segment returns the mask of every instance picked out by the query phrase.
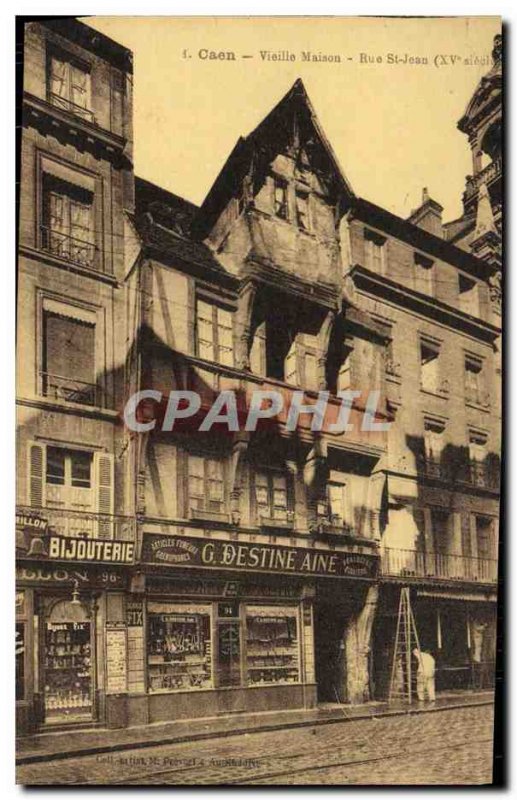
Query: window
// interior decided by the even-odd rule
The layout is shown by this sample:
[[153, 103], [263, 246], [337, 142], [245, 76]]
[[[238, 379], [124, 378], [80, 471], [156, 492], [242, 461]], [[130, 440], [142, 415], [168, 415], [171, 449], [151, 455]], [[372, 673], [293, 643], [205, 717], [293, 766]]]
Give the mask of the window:
[[276, 177], [274, 179], [274, 212], [276, 216], [287, 221], [288, 215], [288, 189], [287, 182], [280, 178]]
[[448, 512], [441, 509], [431, 508], [431, 518], [433, 545], [433, 549], [434, 553], [444, 555], [448, 553], [449, 547], [449, 532], [450, 516]]
[[48, 300], [44, 300], [42, 326], [43, 330], [41, 384], [43, 396], [90, 405], [98, 405], [99, 399], [95, 379], [95, 333], [94, 314]]
[[93, 194], [83, 187], [69, 183], [53, 175], [45, 174], [43, 178], [43, 186], [42, 247], [57, 256], [85, 266], [94, 267], [96, 250], [94, 241], [93, 210]]
[[201, 358], [228, 366], [234, 366], [233, 333], [233, 313], [221, 307], [198, 299], [196, 311], [197, 333], [197, 355]]
[[416, 274], [416, 290], [426, 294], [430, 296], [434, 296], [434, 264], [433, 260], [416, 251], [414, 254], [414, 259]]
[[465, 357], [465, 396], [466, 402], [487, 406], [488, 404], [488, 396], [484, 390], [483, 381], [483, 363], [482, 359], [476, 356], [467, 354]]
[[339, 527], [345, 526], [348, 522], [347, 505], [346, 485], [344, 483], [330, 482], [327, 487], [328, 495], [328, 501], [330, 520], [333, 524]]
[[458, 277], [459, 283], [459, 294], [460, 310], [467, 314], [474, 316], [479, 316], [479, 303], [478, 286], [477, 281], [467, 276], [460, 273]]
[[469, 450], [470, 472], [470, 479], [473, 484], [480, 486], [486, 486], [487, 482], [487, 472], [485, 459], [487, 454], [486, 444], [487, 442], [487, 435], [480, 432], [471, 431], [469, 435]]
[[423, 390], [435, 393], [439, 391], [440, 386], [439, 375], [439, 365], [438, 358], [440, 350], [439, 349], [439, 344], [425, 340], [420, 340], [421, 387]]
[[494, 559], [492, 530], [493, 526], [491, 517], [475, 516], [475, 521], [477, 548], [478, 559]]
[[49, 99], [51, 104], [71, 112], [92, 122], [94, 118], [91, 108], [91, 77], [88, 69], [71, 60], [53, 54], [50, 58], [49, 83]]
[[247, 606], [246, 613], [247, 665], [247, 685], [291, 683], [300, 681], [297, 612], [295, 608], [290, 609], [274, 606]]
[[224, 475], [224, 469], [222, 460], [206, 458], [189, 454], [188, 459], [188, 493], [190, 513], [194, 517], [198, 511], [216, 515], [224, 514], [225, 510]]
[[300, 229], [306, 231], [310, 230], [309, 213], [309, 196], [307, 192], [297, 190], [295, 193], [296, 215], [297, 224]]
[[[56, 532], [64, 536], [96, 536], [100, 538], [111, 538], [113, 534], [114, 521], [112, 517], [114, 505], [113, 486], [114, 482], [112, 454], [103, 452], [94, 453], [69, 447], [31, 442], [29, 446], [28, 505], [35, 507], [42, 507], [56, 510], [49, 517]], [[84, 512], [68, 514], [67, 511]], [[92, 512], [101, 515], [97, 519]]]
[[364, 232], [365, 244], [365, 253], [366, 267], [371, 270], [381, 275], [386, 274], [386, 245], [387, 241], [385, 237], [366, 228]]
[[148, 605], [147, 649], [149, 692], [179, 690], [194, 690], [213, 687], [211, 633], [211, 606], [201, 606], [191, 603], [185, 605], [151, 602]]
[[257, 520], [274, 520], [282, 522], [287, 522], [290, 515], [288, 492], [287, 477], [281, 474], [267, 471], [255, 473], [254, 480], [255, 499], [257, 512]]
[[436, 421], [426, 420], [424, 423], [424, 442], [425, 464], [426, 472], [431, 475], [440, 476], [441, 472], [441, 458], [443, 446], [443, 437], [444, 425]]

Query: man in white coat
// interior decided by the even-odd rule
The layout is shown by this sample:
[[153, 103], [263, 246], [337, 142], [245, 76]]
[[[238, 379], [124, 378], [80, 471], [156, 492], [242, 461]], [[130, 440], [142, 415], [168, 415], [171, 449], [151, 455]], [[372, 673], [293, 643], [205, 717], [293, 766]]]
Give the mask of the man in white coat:
[[416, 648], [413, 651], [413, 656], [418, 660], [417, 675], [417, 696], [419, 701], [429, 700], [429, 702], [435, 702], [435, 660], [432, 655]]

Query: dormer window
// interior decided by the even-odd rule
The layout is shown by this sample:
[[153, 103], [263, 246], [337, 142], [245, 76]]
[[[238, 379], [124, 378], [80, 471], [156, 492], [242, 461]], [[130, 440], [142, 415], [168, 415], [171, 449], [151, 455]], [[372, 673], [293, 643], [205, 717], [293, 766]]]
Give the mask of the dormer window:
[[288, 215], [288, 189], [287, 182], [280, 178], [276, 177], [274, 179], [274, 210], [276, 216], [287, 221]]
[[72, 58], [68, 58], [66, 54], [51, 54], [49, 61], [48, 91], [49, 101], [52, 105], [63, 109], [92, 122], [94, 118], [91, 108], [91, 77], [88, 68]]

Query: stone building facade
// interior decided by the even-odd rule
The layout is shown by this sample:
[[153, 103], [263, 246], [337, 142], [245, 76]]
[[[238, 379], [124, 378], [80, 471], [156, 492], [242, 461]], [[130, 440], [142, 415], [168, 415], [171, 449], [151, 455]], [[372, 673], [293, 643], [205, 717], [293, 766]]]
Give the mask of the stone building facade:
[[[237, 142], [200, 208], [132, 174], [131, 53], [82, 24], [70, 21], [27, 25], [20, 199], [17, 568], [19, 729], [97, 722], [117, 726], [216, 713], [315, 706], [320, 701], [355, 703], [387, 695], [399, 590], [409, 586], [422, 645], [437, 657], [440, 689], [486, 685], [492, 670], [497, 572], [499, 426], [495, 344], [500, 332], [490, 304], [495, 262], [452, 242], [439, 205], [424, 192], [422, 204], [406, 221], [357, 196], [339, 164], [300, 80], [250, 134]], [[198, 429], [224, 392], [235, 393], [239, 421], [247, 416], [257, 391], [282, 397], [283, 407], [253, 431], [219, 424], [205, 434]], [[167, 399], [178, 390], [200, 397], [198, 412], [171, 430], [163, 430]], [[144, 393], [138, 407], [139, 432], [121, 424], [123, 408], [136, 391]], [[340, 392], [356, 391], [347, 426], [339, 425]], [[321, 431], [312, 424], [319, 392], [329, 393]], [[289, 408], [306, 403], [294, 427], [288, 424]]]

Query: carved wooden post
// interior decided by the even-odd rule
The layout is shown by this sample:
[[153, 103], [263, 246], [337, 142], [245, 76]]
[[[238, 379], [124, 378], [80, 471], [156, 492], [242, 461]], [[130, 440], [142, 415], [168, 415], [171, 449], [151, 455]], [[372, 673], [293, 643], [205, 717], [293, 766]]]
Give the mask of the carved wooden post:
[[249, 434], [245, 433], [241, 433], [236, 435], [233, 446], [230, 467], [229, 485], [230, 491], [230, 504], [231, 520], [233, 524], [239, 525], [241, 520], [240, 500], [242, 491], [242, 461], [248, 448], [249, 440]]
[[238, 369], [249, 370], [250, 366], [251, 328], [251, 323], [254, 303], [257, 291], [257, 287], [253, 282], [248, 282], [239, 297], [236, 315], [235, 352], [235, 365]]
[[333, 311], [329, 311], [326, 316], [324, 321], [320, 329], [318, 337], [319, 341], [318, 367], [318, 386], [319, 390], [324, 390], [327, 388], [326, 367], [331, 334], [336, 318], [336, 313]]

